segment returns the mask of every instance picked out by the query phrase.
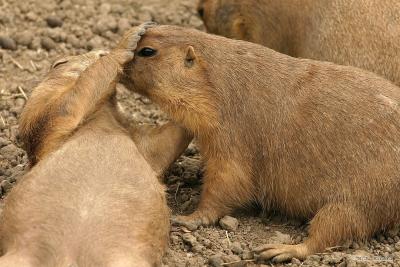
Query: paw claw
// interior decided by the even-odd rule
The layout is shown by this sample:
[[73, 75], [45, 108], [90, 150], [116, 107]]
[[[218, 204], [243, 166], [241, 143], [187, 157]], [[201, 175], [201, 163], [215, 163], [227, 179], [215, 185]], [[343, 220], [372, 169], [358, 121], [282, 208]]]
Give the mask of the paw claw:
[[304, 244], [295, 245], [273, 244], [267, 244], [254, 248], [253, 251], [258, 254], [258, 258], [262, 260], [272, 260], [272, 262], [279, 263], [290, 260], [295, 257], [296, 258], [303, 259], [309, 255], [307, 248]]
[[266, 250], [273, 248], [274, 248], [274, 245], [272, 244], [264, 244], [262, 245], [257, 247], [252, 250], [254, 251], [252, 252], [259, 253]]

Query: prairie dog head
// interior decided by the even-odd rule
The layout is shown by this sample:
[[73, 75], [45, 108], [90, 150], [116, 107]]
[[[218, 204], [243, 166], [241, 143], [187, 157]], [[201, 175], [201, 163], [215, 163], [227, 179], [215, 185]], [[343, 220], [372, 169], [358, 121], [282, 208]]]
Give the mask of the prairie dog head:
[[[245, 40], [249, 40], [251, 36], [249, 16], [246, 16], [250, 5], [257, 5], [256, 1], [249, 0], [245, 1], [239, 0], [200, 0], [197, 7], [198, 13], [205, 25], [208, 32], [224, 36], [229, 38]], [[243, 3], [245, 2], [252, 2], [250, 3]]]
[[[125, 69], [125, 78], [124, 82], [127, 87], [147, 96], [152, 100], [158, 104], [177, 121], [182, 123], [193, 130], [194, 124], [203, 124], [202, 127], [207, 127], [215, 120], [216, 110], [214, 103], [209, 99], [215, 99], [212, 92], [211, 85], [207, 74], [208, 64], [205, 59], [201, 54], [201, 48], [202, 44], [189, 41], [197, 38], [194, 36], [185, 37], [185, 35], [195, 35], [201, 33], [197, 31], [171, 26], [158, 26], [148, 30], [139, 43], [135, 53], [135, 58]], [[190, 118], [186, 115], [190, 113]]]
[[[19, 136], [24, 143], [32, 162], [37, 153], [35, 151], [37, 147], [42, 141], [43, 133], [39, 133], [45, 129], [42, 128], [53, 114], [49, 114], [60, 110], [60, 108], [57, 104], [57, 99], [74, 86], [83, 71], [90, 65], [102, 56], [108, 53], [104, 51], [94, 51], [81, 55], [64, 57], [57, 60], [52, 64], [51, 68], [42, 82], [37, 87], [33, 89], [32, 93], [20, 117], [20, 131]], [[56, 109], [52, 106], [56, 103]]]
[[50, 92], [54, 92], [60, 90], [60, 89], [65, 90], [72, 87], [81, 74], [88, 66], [92, 64], [98, 59], [108, 53], [107, 51], [100, 50], [94, 51], [80, 55], [63, 57], [55, 60], [46, 76], [42, 81], [32, 92], [31, 99], [31, 103], [38, 96], [42, 96], [47, 95], [50, 97]]
[[74, 56], [70, 56], [62, 57], [56, 60], [52, 65], [50, 70], [48, 74], [49, 77], [66, 77], [77, 78], [88, 66], [92, 64], [101, 57], [107, 55], [109, 52], [102, 50], [93, 51], [83, 54]]

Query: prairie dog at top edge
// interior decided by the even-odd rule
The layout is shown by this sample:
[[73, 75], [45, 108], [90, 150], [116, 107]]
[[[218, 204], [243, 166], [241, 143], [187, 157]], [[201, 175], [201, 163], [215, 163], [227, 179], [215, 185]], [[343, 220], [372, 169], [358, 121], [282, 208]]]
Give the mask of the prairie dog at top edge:
[[209, 32], [232, 38], [239, 39], [261, 44], [282, 53], [297, 57], [328, 61], [343, 65], [349, 65], [365, 69], [376, 73], [392, 81], [400, 87], [400, 63], [398, 56], [400, 49], [400, 2], [395, 0], [388, 0], [384, 1], [376, 0], [351, 1], [347, 0], [298, 0], [294, 1], [288, 0], [275, 1], [271, 0], [200, 0], [198, 4], [198, 10]]

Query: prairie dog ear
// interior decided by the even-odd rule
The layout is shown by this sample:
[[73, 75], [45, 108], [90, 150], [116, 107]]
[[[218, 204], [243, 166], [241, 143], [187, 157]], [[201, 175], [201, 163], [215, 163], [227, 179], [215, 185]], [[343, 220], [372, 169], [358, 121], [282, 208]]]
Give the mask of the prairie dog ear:
[[241, 16], [234, 19], [232, 26], [232, 37], [241, 39], [242, 40], [246, 40], [246, 38], [248, 35], [246, 24], [243, 18]]
[[193, 46], [188, 46], [186, 49], [185, 65], [188, 67], [192, 67], [196, 58], [196, 56]]

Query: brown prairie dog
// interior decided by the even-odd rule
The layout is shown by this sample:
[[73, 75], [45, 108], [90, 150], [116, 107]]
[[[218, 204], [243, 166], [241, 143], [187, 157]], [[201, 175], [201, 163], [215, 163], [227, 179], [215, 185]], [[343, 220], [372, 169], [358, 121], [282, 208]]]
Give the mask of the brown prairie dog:
[[287, 260], [293, 257], [303, 259], [309, 255], [340, 244], [347, 239], [358, 240], [368, 238], [374, 233], [398, 223], [400, 215], [400, 157], [400, 114], [399, 110], [400, 90], [390, 82], [371, 73], [355, 68], [311, 60], [293, 58], [260, 45], [213, 35], [194, 30], [170, 26], [158, 26], [148, 30], [139, 42], [135, 58], [125, 71], [132, 81], [126, 85], [150, 98], [173, 118], [194, 133], [205, 162], [205, 174], [201, 198], [197, 210], [190, 215], [177, 217], [176, 222], [190, 227], [210, 224], [239, 207], [258, 201], [266, 210], [277, 209], [289, 216], [311, 220], [309, 238], [303, 243], [296, 245], [267, 245], [256, 249], [262, 259]]
[[[150, 134], [142, 139], [136, 134], [137, 146], [129, 134], [129, 129], [123, 127], [114, 102], [115, 83], [122, 70], [122, 65], [133, 58], [133, 51], [147, 25], [142, 25], [131, 30], [111, 53], [95, 52], [69, 58], [56, 62], [44, 81], [35, 89], [22, 115], [21, 122], [21, 136], [26, 143], [33, 167], [20, 181], [7, 196], [0, 226], [0, 245], [3, 255], [0, 259], [0, 267], [11, 267], [108, 267], [159, 266], [168, 242], [169, 230], [169, 212], [164, 195], [164, 188], [158, 181], [153, 166], [160, 172], [171, 162], [164, 161], [160, 164], [157, 157], [152, 163], [155, 145], [146, 145], [147, 140], [170, 141], [176, 144], [180, 142], [190, 142], [183, 129], [171, 123], [158, 130], [148, 129]], [[158, 158], [175, 159], [184, 145], [177, 145], [175, 149], [159, 150]], [[141, 130], [144, 135], [148, 132]]]
[[388, 0], [384, 1], [376, 0], [351, 1], [347, 0], [298, 0], [294, 1], [288, 0], [200, 0], [198, 7], [199, 12], [209, 32], [232, 38], [245, 40], [261, 44], [280, 52], [294, 57], [315, 59], [334, 62], [338, 64], [356, 66], [376, 73], [400, 85], [400, 61], [398, 60], [400, 48], [400, 2], [396, 0]]

